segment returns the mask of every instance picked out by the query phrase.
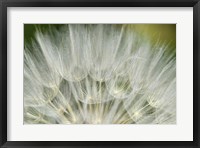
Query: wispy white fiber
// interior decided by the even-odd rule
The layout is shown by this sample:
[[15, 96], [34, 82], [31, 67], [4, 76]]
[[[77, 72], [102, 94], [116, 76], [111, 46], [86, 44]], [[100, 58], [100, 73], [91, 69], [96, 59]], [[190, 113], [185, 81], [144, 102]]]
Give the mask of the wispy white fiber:
[[176, 58], [171, 46], [165, 44], [159, 43], [154, 44], [148, 36], [141, 33], [132, 25], [106, 25], [102, 24], [98, 25], [80, 25], [73, 24], [69, 25], [63, 25], [58, 29], [50, 26], [47, 31], [37, 29], [35, 36], [31, 43], [25, 46], [24, 55], [24, 123], [29, 124], [176, 124]]

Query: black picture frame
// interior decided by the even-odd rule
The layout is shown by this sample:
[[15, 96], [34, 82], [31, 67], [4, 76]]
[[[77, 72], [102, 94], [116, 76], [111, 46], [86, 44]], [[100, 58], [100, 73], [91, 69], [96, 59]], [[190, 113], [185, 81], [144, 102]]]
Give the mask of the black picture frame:
[[[169, 148], [178, 147], [190, 148], [195, 147], [200, 147], [200, 107], [199, 88], [200, 80], [199, 82], [200, 67], [199, 69], [200, 63], [200, 51], [200, 4], [199, 0], [94, 0], [31, 0], [1, 0], [0, 3], [0, 89], [0, 146], [6, 148], [36, 147], [100, 147], [159, 147], [171, 147]], [[7, 77], [7, 15], [7, 7], [193, 7], [193, 141], [126, 141], [83, 141], [32, 141], [7, 141]]]

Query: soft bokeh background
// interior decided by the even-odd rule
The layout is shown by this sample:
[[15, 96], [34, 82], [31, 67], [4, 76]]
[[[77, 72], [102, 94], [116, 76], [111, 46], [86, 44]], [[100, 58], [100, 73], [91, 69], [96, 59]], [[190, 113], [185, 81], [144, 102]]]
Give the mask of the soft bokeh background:
[[[133, 24], [134, 27], [139, 31], [140, 31], [145, 34], [149, 36], [152, 40], [152, 42], [156, 42], [159, 41], [165, 43], [167, 43], [174, 47], [177, 45], [176, 44], [176, 24]], [[51, 24], [26, 24], [24, 26], [24, 37], [25, 43], [30, 43], [31, 39], [34, 38], [34, 34], [36, 30], [36, 28], [41, 28], [39, 29], [45, 30], [49, 28], [47, 27]], [[62, 24], [52, 24], [50, 25], [58, 28], [62, 26]], [[176, 48], [172, 48], [174, 49]]]

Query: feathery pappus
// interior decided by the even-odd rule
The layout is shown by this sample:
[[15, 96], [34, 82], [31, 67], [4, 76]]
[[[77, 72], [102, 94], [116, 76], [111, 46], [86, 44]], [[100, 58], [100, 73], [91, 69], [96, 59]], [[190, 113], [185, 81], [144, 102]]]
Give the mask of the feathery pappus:
[[175, 49], [171, 50], [172, 47], [167, 44], [158, 42], [152, 43], [150, 37], [143, 34], [131, 25], [97, 24], [70, 24], [68, 25], [62, 25], [59, 29], [51, 26], [45, 31], [38, 27], [31, 43], [25, 44], [24, 55], [24, 123], [28, 124], [176, 124], [176, 62]]

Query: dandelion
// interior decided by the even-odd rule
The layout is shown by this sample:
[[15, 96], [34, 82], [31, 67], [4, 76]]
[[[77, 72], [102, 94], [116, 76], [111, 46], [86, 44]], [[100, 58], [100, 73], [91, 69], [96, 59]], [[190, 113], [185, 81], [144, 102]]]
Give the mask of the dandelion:
[[131, 25], [106, 25], [102, 24], [98, 25], [78, 25], [72, 24], [70, 25], [63, 25], [58, 29], [50, 26], [46, 32], [38, 28], [31, 43], [25, 45], [24, 56], [24, 123], [27, 124], [172, 124], [176, 123], [176, 58], [174, 52], [169, 52], [170, 46], [165, 44], [159, 43], [154, 44], [149, 37], [140, 33]]

